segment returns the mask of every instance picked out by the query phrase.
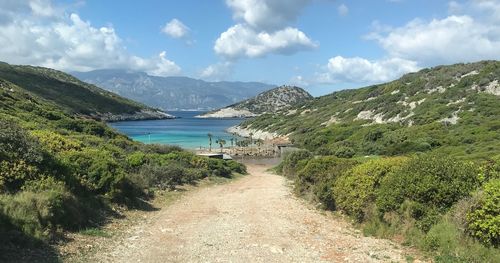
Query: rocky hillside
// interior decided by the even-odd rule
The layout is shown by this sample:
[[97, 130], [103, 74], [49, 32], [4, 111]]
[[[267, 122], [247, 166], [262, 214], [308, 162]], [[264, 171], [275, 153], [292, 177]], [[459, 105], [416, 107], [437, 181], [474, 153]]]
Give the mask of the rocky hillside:
[[[458, 155], [475, 154], [483, 156], [490, 152], [500, 148], [500, 118], [500, 61], [483, 61], [475, 63], [435, 67], [408, 74], [397, 80], [384, 84], [357, 89], [340, 91], [305, 102], [297, 106], [280, 111], [275, 114], [266, 114], [243, 123], [239, 128], [243, 130], [264, 131], [273, 134], [288, 136], [295, 142], [309, 149], [327, 153], [341, 149], [361, 155], [374, 154], [395, 154], [407, 152], [432, 150], [438, 148]], [[450, 147], [457, 147], [452, 152]]]
[[254, 97], [232, 105], [207, 113], [197, 117], [204, 118], [221, 118], [244, 117], [253, 117], [268, 113], [273, 113], [290, 107], [295, 104], [304, 102], [313, 98], [308, 92], [298, 87], [288, 86], [281, 86], [262, 93]]
[[148, 105], [166, 110], [211, 110], [235, 103], [254, 96], [264, 91], [272, 88], [273, 86], [262, 83], [254, 82], [210, 82], [184, 77], [161, 77], [151, 76], [145, 73], [122, 70], [98, 70], [87, 72], [77, 72], [71, 73], [83, 81], [91, 83], [125, 97]]
[[[9, 82], [36, 96], [61, 107], [69, 113], [85, 116], [106, 121], [132, 120], [149, 119], [158, 119], [171, 118], [174, 117], [164, 112], [127, 99], [120, 96], [79, 80], [74, 77], [63, 72], [43, 67], [23, 66], [10, 65], [6, 63], [0, 63], [0, 83]], [[8, 84], [2, 84], [4, 87]]]

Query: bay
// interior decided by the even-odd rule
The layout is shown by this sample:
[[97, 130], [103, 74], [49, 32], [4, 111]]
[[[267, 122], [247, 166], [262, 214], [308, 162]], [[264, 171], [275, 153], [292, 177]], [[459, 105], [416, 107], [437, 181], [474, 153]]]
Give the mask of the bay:
[[238, 118], [224, 119], [204, 119], [194, 118], [194, 116], [204, 113], [199, 111], [172, 111], [169, 113], [179, 118], [176, 119], [137, 121], [126, 121], [109, 123], [110, 126], [134, 140], [137, 141], [150, 144], [161, 144], [176, 145], [186, 149], [197, 149], [209, 147], [208, 133], [213, 134], [212, 143], [212, 147], [217, 148], [215, 141], [220, 138], [226, 140], [226, 146], [230, 146], [230, 140], [233, 136], [224, 130], [240, 123], [244, 120]]

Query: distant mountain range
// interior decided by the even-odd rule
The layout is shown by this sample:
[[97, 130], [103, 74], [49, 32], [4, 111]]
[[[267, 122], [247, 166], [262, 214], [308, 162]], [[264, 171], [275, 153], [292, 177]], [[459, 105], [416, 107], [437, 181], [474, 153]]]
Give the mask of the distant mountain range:
[[202, 118], [217, 118], [250, 117], [255, 117], [267, 113], [274, 113], [278, 111], [283, 110], [296, 104], [305, 102], [313, 98], [310, 94], [301, 88], [293, 86], [281, 86], [261, 93], [254, 97], [226, 107], [206, 113], [197, 117]]
[[274, 87], [275, 86], [257, 82], [211, 82], [185, 77], [163, 77], [151, 76], [143, 72], [109, 69], [111, 70], [98, 70], [87, 72], [72, 72], [71, 74], [83, 81], [90, 83], [108, 90], [130, 99], [141, 102], [147, 105], [160, 108], [164, 110], [210, 110], [224, 107], [249, 98]]

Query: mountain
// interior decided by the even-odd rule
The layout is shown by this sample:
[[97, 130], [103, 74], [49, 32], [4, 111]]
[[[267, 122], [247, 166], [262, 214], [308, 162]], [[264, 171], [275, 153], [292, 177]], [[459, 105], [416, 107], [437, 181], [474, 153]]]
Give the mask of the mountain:
[[88, 72], [74, 72], [72, 74], [82, 80], [96, 85], [123, 96], [143, 103], [148, 105], [166, 110], [209, 110], [229, 105], [256, 95], [274, 86], [256, 82], [210, 82], [184, 77], [163, 77], [151, 76], [145, 73], [122, 70], [96, 70]]
[[252, 98], [243, 101], [205, 114], [198, 116], [200, 118], [217, 118], [248, 117], [253, 117], [268, 113], [274, 113], [289, 107], [295, 104], [307, 101], [313, 98], [309, 93], [299, 87], [289, 86], [280, 86], [268, 91], [263, 92]]
[[399, 79], [388, 83], [351, 90], [343, 90], [307, 101], [288, 109], [282, 110], [274, 114], [265, 114], [241, 124], [238, 129], [269, 134], [286, 137], [296, 144], [318, 153], [342, 155], [342, 151], [359, 155], [370, 155], [374, 154], [389, 155], [436, 150], [455, 155], [481, 158], [495, 153], [500, 147], [500, 61], [483, 61], [475, 63], [440, 66], [405, 75]]
[[7, 81], [18, 86], [23, 90], [60, 106], [66, 111], [71, 113], [108, 121], [127, 120], [172, 118], [173, 116], [167, 114], [161, 111], [127, 99], [105, 90], [81, 81], [70, 75], [56, 70], [41, 67], [10, 65], [6, 63], [0, 63], [0, 80]]

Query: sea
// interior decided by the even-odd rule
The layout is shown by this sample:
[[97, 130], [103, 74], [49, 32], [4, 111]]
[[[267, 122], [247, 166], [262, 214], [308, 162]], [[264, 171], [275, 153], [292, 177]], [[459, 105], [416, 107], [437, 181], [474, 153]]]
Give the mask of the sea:
[[128, 121], [108, 123], [111, 127], [128, 136], [133, 140], [148, 144], [159, 144], [176, 145], [186, 149], [205, 149], [209, 147], [209, 142], [208, 133], [212, 134], [212, 147], [216, 148], [220, 147], [215, 142], [218, 138], [226, 140], [226, 146], [230, 146], [230, 139], [234, 136], [226, 132], [227, 128], [241, 123], [244, 120], [239, 118], [221, 119], [205, 119], [195, 118], [195, 116], [204, 113], [200, 111], [170, 111], [168, 113], [179, 118], [174, 119], [137, 121]]

